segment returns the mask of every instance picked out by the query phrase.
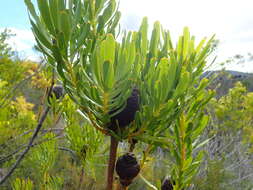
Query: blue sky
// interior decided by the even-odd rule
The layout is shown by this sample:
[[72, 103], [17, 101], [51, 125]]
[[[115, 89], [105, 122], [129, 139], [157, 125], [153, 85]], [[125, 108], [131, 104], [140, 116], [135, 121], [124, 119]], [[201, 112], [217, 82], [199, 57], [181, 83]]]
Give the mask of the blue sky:
[[2, 0], [5, 2], [3, 3], [2, 1], [0, 8], [0, 19], [1, 17], [0, 24], [0, 28], [11, 27], [15, 27], [21, 29], [29, 29], [30, 27], [25, 5], [23, 1], [24, 0]]
[[[179, 0], [120, 0], [120, 9], [122, 13], [122, 18], [121, 20], [122, 28], [131, 30], [138, 29], [142, 17], [148, 16], [150, 23], [159, 20], [165, 28], [168, 28], [176, 41], [178, 35], [180, 35], [184, 26], [188, 26], [192, 34], [199, 38], [211, 36], [213, 33], [221, 41], [217, 53], [218, 61], [221, 62], [236, 54], [240, 54], [245, 55], [250, 52], [253, 53], [253, 14], [252, 10], [253, 4], [253, 0]], [[3, 1], [0, 7], [0, 31], [7, 27], [11, 29], [17, 35], [10, 40], [10, 44], [26, 58], [35, 60], [39, 58], [32, 49], [35, 42], [32, 34], [25, 6], [23, 0], [3, 0]], [[244, 65], [233, 65], [228, 67], [231, 69], [241, 71], [253, 72], [253, 64], [248, 63]]]

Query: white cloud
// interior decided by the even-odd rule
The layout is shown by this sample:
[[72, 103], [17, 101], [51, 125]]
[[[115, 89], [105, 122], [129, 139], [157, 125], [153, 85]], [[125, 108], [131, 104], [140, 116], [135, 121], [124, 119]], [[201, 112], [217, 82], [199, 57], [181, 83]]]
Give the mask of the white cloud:
[[15, 49], [13, 50], [21, 51], [25, 51], [31, 49], [35, 42], [32, 32], [29, 30], [14, 28], [8, 28], [15, 36], [10, 38], [8, 41], [8, 43]]
[[[120, 0], [120, 9], [122, 13], [122, 17], [121, 24], [123, 29], [127, 29], [134, 30], [138, 29], [143, 16], [148, 16], [150, 26], [154, 21], [158, 20], [162, 23], [164, 27], [170, 30], [172, 37], [175, 42], [178, 35], [181, 34], [184, 26], [188, 26], [193, 34], [199, 39], [206, 36], [210, 36], [214, 33], [220, 41], [220, 45], [217, 52], [218, 59], [219, 63], [236, 54], [245, 54], [249, 52], [253, 53], [253, 15], [252, 13], [253, 1], [249, 0], [211, 0], [190, 0], [154, 0]], [[15, 28], [10, 28], [17, 35], [9, 41], [13, 48], [18, 51], [21, 52], [30, 58], [37, 59], [37, 55], [32, 49], [35, 42], [32, 31]], [[253, 67], [252, 64], [244, 67], [245, 70], [249, 70], [253, 72]]]
[[[219, 63], [236, 54], [245, 54], [249, 52], [253, 52], [253, 16], [252, 12], [253, 2], [250, 0], [214, 0], [210, 1], [204, 0], [176, 0], [178, 1], [166, 0], [121, 0], [120, 8], [123, 13], [123, 23], [122, 21], [123, 28], [137, 29], [142, 17], [148, 16], [151, 24], [156, 20], [159, 20], [165, 28], [169, 29], [174, 40], [181, 33], [184, 26], [188, 26], [192, 34], [199, 38], [211, 36], [212, 34], [216, 34], [216, 38], [220, 40], [220, 45], [217, 52], [218, 59], [217, 60]], [[245, 64], [244, 68], [232, 67], [241, 70], [253, 72], [253, 64]], [[131, 18], [136, 15], [136, 19]]]
[[[18, 52], [20, 57], [24, 59], [29, 59], [35, 61], [36, 61], [40, 60], [39, 55], [38, 53], [33, 50], [33, 48], [35, 44], [35, 40], [33, 34], [31, 30], [15, 28], [13, 26], [12, 28], [8, 28], [11, 32], [11, 33], [15, 35], [15, 36], [12, 37], [7, 41], [13, 49], [14, 50]], [[0, 32], [4, 30], [5, 29], [0, 29]]]

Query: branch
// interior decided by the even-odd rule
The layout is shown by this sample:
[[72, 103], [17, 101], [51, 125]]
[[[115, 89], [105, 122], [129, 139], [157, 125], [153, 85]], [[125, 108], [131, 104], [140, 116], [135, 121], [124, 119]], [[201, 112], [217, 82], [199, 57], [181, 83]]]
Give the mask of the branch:
[[[1, 145], [0, 143], [0, 147], [7, 146], [5, 145], [10, 144], [10, 142], [14, 141], [26, 135], [28, 135], [28, 134], [33, 132], [35, 130], [30, 130], [26, 131], [19, 135], [10, 139], [6, 140], [6, 142], [2, 143]], [[41, 133], [54, 132], [60, 132], [64, 130], [64, 128], [49, 128], [51, 129], [47, 129], [41, 130]], [[1, 163], [1, 159], [0, 161]]]
[[28, 152], [32, 146], [34, 141], [38, 134], [41, 128], [43, 123], [45, 120], [48, 113], [50, 109], [50, 107], [47, 107], [38, 124], [31, 139], [30, 140], [29, 144], [28, 145], [21, 155], [19, 157], [15, 163], [13, 165], [9, 171], [0, 181], [0, 185], [2, 185], [12, 174], [18, 166]]
[[[12, 166], [8, 173], [1, 179], [0, 180], [0, 185], [2, 185], [12, 174], [24, 158], [25, 156], [33, 145], [33, 143], [37, 136], [50, 110], [50, 106], [47, 106], [46, 109], [38, 123], [38, 124], [34, 132], [32, 137], [29, 142], [28, 145], [21, 155], [19, 157], [17, 160]], [[51, 85], [48, 91], [47, 97], [48, 95], [48, 98], [51, 93], [54, 85], [54, 71], [53, 69], [53, 73]]]
[[[16, 149], [16, 150], [11, 153], [10, 153], [6, 156], [2, 157], [0, 160], [0, 165], [5, 162], [11, 159], [12, 159], [12, 157], [23, 149], [27, 147], [28, 146], [30, 145], [28, 144], [24, 144], [22, 145]], [[35, 143], [33, 143], [31, 147], [34, 147], [43, 143], [49, 141], [53, 139], [55, 139], [59, 137], [60, 138], [61, 136], [59, 135], [57, 136], [56, 136], [52, 138], [45, 139]], [[43, 131], [42, 129], [41, 131]], [[38, 136], [37, 138], [39, 138]]]

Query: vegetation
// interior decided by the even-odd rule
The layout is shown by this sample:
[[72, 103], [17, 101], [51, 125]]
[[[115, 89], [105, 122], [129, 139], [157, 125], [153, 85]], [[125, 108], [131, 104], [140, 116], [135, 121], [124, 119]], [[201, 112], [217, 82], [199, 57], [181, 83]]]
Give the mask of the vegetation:
[[52, 190], [67, 189], [110, 189], [163, 189], [184, 190], [249, 189], [253, 187], [252, 180], [253, 106], [253, 95], [239, 82], [226, 94], [215, 97], [213, 87], [220, 81], [204, 78], [203, 74], [208, 66], [207, 59], [214, 49], [214, 38], [204, 39], [197, 44], [186, 27], [176, 44], [173, 43], [168, 30], [163, 29], [159, 22], [155, 22], [149, 38], [148, 21], [145, 17], [138, 31], [121, 32], [118, 27], [120, 13], [114, 0], [75, 1], [53, 0], [49, 1], [37, 0], [38, 11], [30, 0], [25, 0], [29, 12], [32, 28], [37, 44], [37, 49], [44, 54], [44, 63], [35, 63], [19, 59], [6, 42], [7, 38], [11, 37], [7, 30], [0, 35], [0, 45], [1, 49], [0, 64], [0, 185], [1, 189], [48, 189]]

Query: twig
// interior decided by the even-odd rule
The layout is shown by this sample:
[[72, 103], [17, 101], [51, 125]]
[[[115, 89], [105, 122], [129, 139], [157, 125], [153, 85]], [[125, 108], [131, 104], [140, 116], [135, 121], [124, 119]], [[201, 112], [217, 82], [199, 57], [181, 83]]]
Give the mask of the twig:
[[1, 164], [9, 160], [16, 154], [21, 150], [23, 149], [23, 145], [22, 147], [20, 147], [11, 153], [4, 157], [0, 159], [0, 164]]
[[15, 163], [13, 165], [9, 171], [0, 181], [0, 185], [2, 185], [12, 174], [23, 159], [28, 152], [32, 146], [34, 141], [37, 136], [48, 113], [50, 109], [50, 107], [47, 107], [38, 124], [31, 139], [30, 140], [29, 144], [28, 145], [21, 155], [19, 157]]
[[[8, 140], [7, 141], [7, 142], [0, 144], [0, 147], [10, 143], [12, 141], [14, 141], [28, 134], [33, 132], [35, 130], [29, 130], [27, 131], [26, 131], [19, 135], [15, 137]], [[60, 131], [58, 132], [60, 132], [64, 130], [64, 128], [49, 128], [51, 129], [47, 129], [41, 130], [41, 133], [54, 132]]]
[[[16, 150], [11, 153], [10, 153], [6, 156], [1, 158], [0, 161], [0, 165], [5, 162], [11, 159], [12, 159], [12, 157], [23, 149], [27, 147], [28, 146], [29, 146], [28, 144], [24, 144], [22, 145], [16, 149]], [[33, 147], [41, 144], [45, 142], [49, 141], [58, 137], [62, 137], [59, 135], [57, 136], [56, 136], [52, 138], [45, 139], [41, 141], [34, 143], [33, 143], [31, 147]], [[59, 149], [61, 150], [60, 147]]]

